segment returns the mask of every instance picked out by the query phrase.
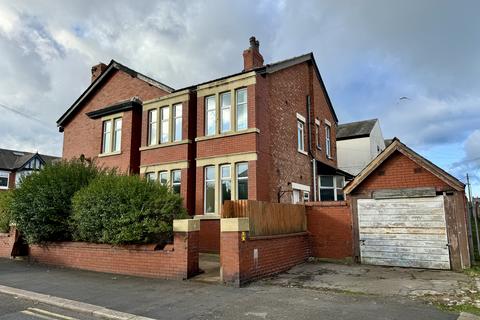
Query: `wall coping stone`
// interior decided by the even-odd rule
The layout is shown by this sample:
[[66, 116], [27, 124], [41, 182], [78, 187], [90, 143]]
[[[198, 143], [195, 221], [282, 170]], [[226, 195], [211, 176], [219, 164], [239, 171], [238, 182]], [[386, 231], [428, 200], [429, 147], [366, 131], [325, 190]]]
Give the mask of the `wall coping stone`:
[[222, 218], [221, 220], [221, 224], [220, 228], [221, 232], [238, 232], [249, 231], [249, 218]]
[[200, 229], [200, 221], [195, 219], [175, 219], [173, 222], [173, 231], [176, 232], [188, 232], [199, 231]]

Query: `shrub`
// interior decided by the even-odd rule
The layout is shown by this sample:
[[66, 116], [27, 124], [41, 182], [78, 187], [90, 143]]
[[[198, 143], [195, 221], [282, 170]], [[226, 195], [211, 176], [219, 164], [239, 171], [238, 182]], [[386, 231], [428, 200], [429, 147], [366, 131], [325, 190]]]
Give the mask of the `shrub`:
[[24, 178], [19, 188], [14, 191], [11, 208], [13, 219], [29, 243], [39, 243], [49, 241], [62, 241], [71, 239], [71, 233], [69, 229], [69, 220], [71, 213], [71, 201], [75, 192], [79, 190], [100, 174], [101, 171], [91, 164], [86, 164], [79, 160], [72, 160], [59, 162], [47, 166], [41, 171]]
[[98, 243], [119, 244], [146, 243], [162, 243], [172, 236], [173, 219], [188, 217], [182, 205], [182, 198], [165, 186], [134, 176], [104, 175], [95, 179], [86, 187], [76, 193], [73, 199], [72, 229], [74, 229], [74, 240]]
[[4, 192], [0, 192], [0, 232], [8, 232], [10, 227], [11, 219], [11, 208], [12, 192], [10, 191], [6, 191]]

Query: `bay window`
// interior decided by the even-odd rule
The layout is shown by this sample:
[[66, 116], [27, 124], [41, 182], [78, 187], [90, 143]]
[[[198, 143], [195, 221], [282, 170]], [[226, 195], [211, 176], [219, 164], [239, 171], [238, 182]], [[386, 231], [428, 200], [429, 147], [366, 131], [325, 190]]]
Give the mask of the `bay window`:
[[247, 94], [247, 88], [243, 88], [241, 89], [236, 90], [236, 130], [238, 131], [247, 129], [248, 125], [248, 117]]
[[111, 151], [111, 146], [112, 128], [112, 124], [111, 120], [108, 120], [103, 122], [103, 138], [102, 149], [102, 153], [107, 153]]
[[157, 138], [157, 109], [153, 109], [148, 111], [148, 145], [154, 145], [158, 143]]
[[225, 92], [220, 95], [220, 104], [221, 108], [220, 115], [220, 121], [221, 125], [220, 128], [222, 133], [225, 132], [231, 131], [231, 96], [230, 92]]
[[172, 189], [174, 193], [176, 193], [180, 194], [181, 188], [181, 170], [172, 170], [171, 173]]
[[215, 193], [216, 195], [215, 189], [216, 181], [215, 166], [209, 166], [205, 167], [204, 179], [205, 183], [204, 189], [205, 189], [204, 193], [205, 193], [204, 197], [205, 201], [204, 205], [205, 213], [215, 213]]
[[169, 116], [170, 112], [169, 107], [164, 107], [160, 108], [161, 123], [160, 130], [160, 143], [165, 143], [169, 142], [169, 120], [170, 122]]
[[237, 197], [238, 200], [244, 200], [248, 199], [248, 164], [249, 163], [246, 162], [242, 163], [237, 163], [236, 165], [236, 169]]
[[177, 104], [173, 106], [173, 118], [174, 116], [173, 123], [173, 141], [181, 141], [182, 139], [182, 104]]
[[231, 165], [227, 164], [229, 165], [223, 165], [220, 167], [221, 181], [221, 203], [223, 204], [225, 200], [231, 200], [232, 191], [231, 186], [232, 188], [231, 181]]
[[149, 181], [154, 181], [156, 180], [156, 176], [155, 172], [149, 172], [145, 173], [145, 178]]
[[114, 125], [113, 146], [112, 151], [115, 152], [119, 152], [121, 148], [121, 142], [122, 124], [122, 120], [121, 118], [117, 118], [113, 120]]
[[158, 175], [158, 180], [161, 184], [166, 185], [167, 185], [168, 181], [168, 172], [166, 171], [160, 171]]
[[215, 96], [209, 96], [205, 98], [206, 114], [206, 135], [212, 135], [216, 134], [216, 107]]
[[122, 118], [120, 117], [118, 118], [109, 119], [103, 121], [102, 126], [102, 154], [106, 154], [114, 152], [121, 152], [121, 145], [122, 123]]

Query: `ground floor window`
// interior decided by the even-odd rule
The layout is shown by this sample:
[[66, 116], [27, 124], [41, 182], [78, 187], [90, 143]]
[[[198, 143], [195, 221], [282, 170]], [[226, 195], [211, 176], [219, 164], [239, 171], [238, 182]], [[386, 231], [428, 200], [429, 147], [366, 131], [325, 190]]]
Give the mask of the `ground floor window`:
[[0, 171], [0, 189], [8, 189], [9, 181], [9, 172], [5, 171]]
[[224, 165], [220, 166], [221, 180], [221, 203], [223, 204], [225, 200], [231, 200], [232, 193], [231, 176], [231, 165], [227, 164], [228, 165]]
[[205, 213], [215, 213], [215, 184], [216, 186], [215, 180], [216, 182], [215, 166], [206, 166], [205, 169], [204, 177], [205, 183]]
[[23, 178], [28, 176], [32, 174], [35, 171], [31, 170], [26, 170], [24, 171], [20, 171], [16, 173], [15, 178], [15, 186], [18, 187], [19, 187], [21, 183]]
[[344, 188], [345, 181], [343, 176], [339, 176], [321, 175], [319, 178], [319, 192], [321, 201], [342, 201], [345, 199], [343, 191], [343, 186]]
[[171, 185], [173, 192], [180, 194], [181, 188], [181, 170], [172, 170], [171, 173]]
[[155, 172], [145, 172], [145, 178], [150, 181], [156, 181], [171, 188], [174, 193], [180, 193], [181, 189], [181, 169], [172, 169], [174, 170], [167, 171], [167, 170]]
[[237, 199], [240, 200], [244, 200], [248, 199], [248, 163], [244, 162], [245, 163], [238, 163], [236, 164], [237, 184]]

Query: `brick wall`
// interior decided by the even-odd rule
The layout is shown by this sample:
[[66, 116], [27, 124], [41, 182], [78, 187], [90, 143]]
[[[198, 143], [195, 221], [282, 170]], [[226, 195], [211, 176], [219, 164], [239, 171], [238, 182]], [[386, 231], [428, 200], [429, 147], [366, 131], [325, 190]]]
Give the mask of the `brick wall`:
[[192, 232], [175, 232], [173, 245], [167, 245], [164, 250], [153, 251], [150, 247], [136, 248], [129, 246], [119, 246], [74, 242], [53, 243], [46, 245], [30, 245], [29, 256], [31, 261], [52, 265], [102, 272], [168, 279], [186, 279], [198, 273], [199, 234], [197, 230]]
[[202, 219], [200, 223], [200, 234], [199, 232], [200, 239], [199, 244], [200, 248], [200, 252], [205, 253], [220, 253], [220, 219]]
[[311, 255], [314, 257], [332, 259], [343, 259], [353, 257], [353, 236], [352, 215], [349, 204], [344, 201], [339, 202], [321, 202], [311, 203], [306, 206], [307, 222], [307, 228], [310, 234]]
[[430, 187], [434, 187], [438, 190], [442, 190], [449, 189], [449, 186], [444, 182], [429, 172], [401, 153], [396, 151], [386, 160], [372, 173], [355, 189], [355, 193], [364, 192], [380, 189], [400, 189], [407, 188]]
[[[221, 232], [221, 267], [222, 281], [225, 283], [240, 286], [246, 283], [260, 278], [274, 275], [287, 270], [294, 266], [304, 262], [309, 257], [309, 242], [307, 233], [274, 236], [268, 237], [248, 238], [248, 231], [246, 241], [242, 241], [241, 236], [242, 232]], [[254, 254], [256, 249], [258, 259], [255, 259]]]
[[79, 156], [83, 154], [88, 158], [96, 159], [98, 164], [108, 166], [114, 166], [125, 172], [128, 171], [138, 172], [135, 157], [138, 157], [138, 147], [140, 142], [141, 116], [132, 115], [131, 111], [124, 113], [124, 118], [122, 122], [122, 154], [103, 158], [97, 158], [101, 151], [102, 129], [102, 123], [101, 119], [92, 120], [85, 113], [100, 109], [109, 105], [137, 96], [143, 101], [159, 97], [168, 93], [143, 81], [132, 77], [125, 72], [116, 70], [105, 81], [89, 98], [85, 100], [77, 115], [64, 126], [63, 158], [68, 159]]
[[11, 228], [9, 233], [0, 233], [0, 257], [5, 258], [9, 258], [11, 257], [13, 252], [14, 246], [17, 236], [18, 231], [14, 228]]

